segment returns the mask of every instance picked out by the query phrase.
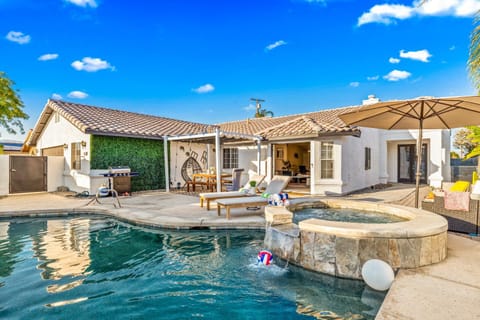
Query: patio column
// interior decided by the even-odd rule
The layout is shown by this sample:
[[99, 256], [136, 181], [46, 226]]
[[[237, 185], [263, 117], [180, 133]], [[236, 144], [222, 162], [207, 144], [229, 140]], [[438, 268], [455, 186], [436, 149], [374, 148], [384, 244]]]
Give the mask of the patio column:
[[166, 136], [164, 136], [164, 160], [165, 174], [166, 192], [170, 192], [169, 181], [169, 168], [168, 149], [168, 137]]
[[260, 140], [258, 140], [256, 141], [257, 145], [257, 174], [261, 175], [261, 166], [260, 168], [261, 162], [261, 144]]
[[221, 147], [220, 144], [220, 130], [216, 127], [215, 134], [215, 138], [216, 158], [216, 172], [217, 192], [221, 192], [221, 179], [220, 160]]
[[209, 144], [211, 143], [207, 144], [207, 162], [206, 166], [207, 171], [210, 169], [211, 165], [210, 161], [211, 151], [211, 144]]

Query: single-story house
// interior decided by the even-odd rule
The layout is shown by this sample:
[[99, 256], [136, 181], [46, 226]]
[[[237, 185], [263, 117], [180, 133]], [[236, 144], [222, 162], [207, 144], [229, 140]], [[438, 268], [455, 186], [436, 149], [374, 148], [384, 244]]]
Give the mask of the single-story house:
[[[304, 188], [308, 193], [322, 195], [340, 195], [382, 183], [393, 182], [415, 183], [415, 146], [418, 130], [385, 130], [347, 126], [337, 117], [343, 113], [352, 111], [362, 106], [355, 106], [276, 117], [255, 118], [210, 125], [55, 100], [48, 100], [27, 142], [38, 156], [56, 157], [63, 161], [62, 178], [56, 178], [57, 183], [77, 192], [88, 191], [93, 194], [106, 180], [103, 174], [112, 166], [127, 166], [140, 176], [132, 178], [132, 191], [183, 187], [194, 172], [203, 171], [215, 166], [226, 172], [231, 172], [231, 168], [245, 168], [244, 181], [248, 180], [248, 172], [254, 171], [266, 175], [268, 180], [274, 175], [291, 175], [293, 183]], [[424, 158], [422, 165], [422, 181], [435, 186], [450, 180], [450, 130], [423, 130]], [[365, 101], [369, 103], [379, 101], [373, 98]], [[165, 142], [170, 146], [165, 151]]]

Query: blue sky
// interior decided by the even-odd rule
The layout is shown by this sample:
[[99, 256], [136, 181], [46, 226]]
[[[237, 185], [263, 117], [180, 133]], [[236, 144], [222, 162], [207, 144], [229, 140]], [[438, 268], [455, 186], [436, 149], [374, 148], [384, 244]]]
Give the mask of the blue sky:
[[[480, 7], [480, 0], [431, 0], [419, 9], [418, 1], [290, 0], [197, 1], [193, 0], [158, 1], [76, 0], [0, 0], [0, 68], [15, 82], [30, 118], [24, 125], [26, 130], [33, 127], [48, 98], [55, 97], [69, 101], [206, 123], [216, 123], [253, 117], [254, 111], [250, 98], [264, 98], [263, 106], [277, 116], [359, 104], [371, 93], [383, 100], [414, 98], [420, 96], [454, 96], [475, 94], [466, 71], [470, 30], [473, 24], [472, 16]], [[0, 129], [1, 138], [23, 139], [22, 135], [12, 136]]]

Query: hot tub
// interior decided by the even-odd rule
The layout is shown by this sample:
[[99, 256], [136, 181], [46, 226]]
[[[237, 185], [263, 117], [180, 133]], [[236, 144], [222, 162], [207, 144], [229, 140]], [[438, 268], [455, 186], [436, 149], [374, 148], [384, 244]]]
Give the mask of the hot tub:
[[[386, 262], [394, 269], [403, 268], [414, 268], [428, 265], [442, 261], [446, 258], [447, 246], [447, 221], [440, 216], [423, 210], [395, 205], [331, 198], [322, 200], [308, 199], [296, 199], [288, 208], [282, 207], [265, 207], [265, 214], [267, 225], [265, 237], [265, 245], [277, 256], [308, 269], [341, 277], [361, 279], [361, 268], [366, 261], [372, 259], [380, 259]], [[362, 210], [400, 217], [404, 221], [389, 223], [367, 223], [331, 221], [314, 218], [304, 220], [295, 225], [292, 221], [294, 211], [311, 207], [316, 208], [323, 207]]]

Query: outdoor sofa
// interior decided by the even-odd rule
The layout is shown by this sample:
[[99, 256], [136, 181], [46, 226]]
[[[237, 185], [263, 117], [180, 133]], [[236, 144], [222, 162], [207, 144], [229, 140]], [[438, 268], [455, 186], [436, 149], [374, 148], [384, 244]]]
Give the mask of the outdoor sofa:
[[[442, 184], [442, 190], [434, 191], [433, 201], [427, 199], [422, 202], [422, 209], [430, 211], [440, 215], [446, 218], [448, 222], [448, 230], [451, 231], [470, 234], [478, 234], [480, 229], [479, 212], [480, 207], [479, 206], [480, 195], [471, 192], [470, 188], [465, 191], [451, 190], [454, 184], [446, 182]], [[458, 207], [452, 206], [450, 197], [461, 199], [462, 205]]]

